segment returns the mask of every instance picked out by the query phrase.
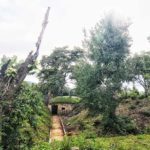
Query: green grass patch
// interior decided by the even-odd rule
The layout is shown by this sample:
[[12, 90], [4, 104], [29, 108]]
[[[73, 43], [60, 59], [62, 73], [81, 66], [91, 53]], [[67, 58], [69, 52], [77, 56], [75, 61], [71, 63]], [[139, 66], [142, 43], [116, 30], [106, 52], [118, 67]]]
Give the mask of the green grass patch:
[[134, 135], [122, 136], [110, 137], [92, 138], [88, 139], [84, 137], [85, 136], [81, 134], [80, 136], [76, 136], [67, 138], [67, 137], [61, 142], [52, 142], [51, 144], [47, 143], [42, 143], [36, 146], [33, 150], [70, 150], [72, 146], [73, 147], [76, 146], [80, 148], [80, 150], [149, 150], [150, 148], [150, 135], [146, 134], [140, 135]]
[[78, 103], [82, 100], [78, 97], [72, 96], [58, 96], [54, 98], [51, 100], [52, 105], [53, 104], [58, 103], [68, 103], [71, 104]]

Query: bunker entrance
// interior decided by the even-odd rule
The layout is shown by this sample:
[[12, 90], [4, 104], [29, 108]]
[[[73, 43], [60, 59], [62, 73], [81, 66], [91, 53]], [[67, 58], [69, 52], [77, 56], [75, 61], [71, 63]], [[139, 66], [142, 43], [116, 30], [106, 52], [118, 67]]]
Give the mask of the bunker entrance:
[[58, 105], [52, 105], [52, 115], [57, 115], [58, 113]]

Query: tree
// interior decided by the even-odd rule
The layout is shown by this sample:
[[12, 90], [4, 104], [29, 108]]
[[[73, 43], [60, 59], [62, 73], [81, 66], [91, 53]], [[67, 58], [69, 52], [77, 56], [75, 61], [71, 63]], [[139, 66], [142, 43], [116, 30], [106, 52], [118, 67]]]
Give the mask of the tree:
[[13, 110], [13, 102], [18, 93], [18, 91], [21, 85], [28, 73], [32, 70], [32, 66], [34, 66], [36, 60], [39, 54], [39, 50], [42, 39], [44, 32], [45, 29], [48, 22], [48, 17], [50, 8], [48, 7], [47, 11], [45, 15], [44, 21], [42, 25], [42, 29], [38, 38], [36, 45], [36, 50], [34, 53], [32, 52], [31, 51], [25, 60], [25, 61], [14, 66], [11, 65], [12, 61], [10, 58], [5, 64], [1, 65], [0, 72], [0, 113], [1, 122], [0, 123], [2, 124], [1, 128], [2, 132], [2, 144], [4, 148], [4, 149], [8, 149], [8, 147], [7, 142], [5, 142], [7, 134], [8, 134], [7, 130], [5, 130], [5, 123], [7, 123], [7, 118], [9, 118], [10, 114]]
[[128, 77], [129, 81], [131, 81], [139, 83], [143, 88], [145, 92], [145, 97], [147, 97], [149, 93], [150, 85], [150, 53], [148, 52], [143, 52], [142, 54], [138, 55], [137, 54], [132, 57], [128, 59], [127, 65], [128, 67], [127, 66], [128, 72]]
[[130, 39], [128, 31], [129, 23], [127, 22], [123, 22], [122, 20], [111, 14], [109, 14], [99, 22], [91, 32], [89, 37], [87, 37], [84, 44], [89, 53], [88, 62], [85, 63], [85, 65], [80, 65], [74, 70], [74, 75], [77, 81], [77, 88], [78, 92], [83, 99], [86, 103], [90, 107], [95, 111], [91, 106], [97, 107], [97, 112], [103, 111], [104, 116], [103, 118], [104, 128], [109, 130], [113, 130], [113, 125], [115, 126], [117, 118], [115, 113], [116, 109], [120, 102], [120, 100], [117, 94], [121, 89], [122, 84], [125, 79], [124, 75], [125, 73], [125, 61], [128, 55], [129, 51], [130, 43], [131, 39]]
[[42, 60], [41, 61], [41, 66], [42, 68], [39, 74], [41, 89], [47, 96], [48, 93], [47, 100], [52, 94], [54, 96], [63, 95], [65, 88], [66, 80], [71, 76], [72, 68], [75, 62], [81, 57], [83, 53], [81, 49], [80, 48], [76, 48], [73, 50], [68, 50], [68, 48], [66, 47], [58, 47], [60, 48], [56, 48], [50, 56], [43, 56]]

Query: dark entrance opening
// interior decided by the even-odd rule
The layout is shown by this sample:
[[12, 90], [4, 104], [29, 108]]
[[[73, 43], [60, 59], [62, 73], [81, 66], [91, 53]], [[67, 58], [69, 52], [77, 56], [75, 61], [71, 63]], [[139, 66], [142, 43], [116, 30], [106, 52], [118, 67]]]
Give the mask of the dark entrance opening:
[[58, 111], [58, 105], [52, 105], [52, 115], [57, 115]]

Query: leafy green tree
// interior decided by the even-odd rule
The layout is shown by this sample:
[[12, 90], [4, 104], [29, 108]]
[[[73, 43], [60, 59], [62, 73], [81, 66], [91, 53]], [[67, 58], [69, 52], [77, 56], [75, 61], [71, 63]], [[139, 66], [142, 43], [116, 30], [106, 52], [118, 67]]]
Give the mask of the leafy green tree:
[[132, 57], [129, 58], [127, 62], [128, 77], [129, 81], [131, 81], [135, 82], [135, 81], [140, 84], [143, 88], [145, 92], [145, 97], [147, 97], [149, 93], [150, 87], [150, 52], [143, 52], [142, 54], [138, 55], [137, 54]]
[[73, 67], [75, 62], [81, 57], [83, 53], [81, 49], [80, 48], [76, 48], [73, 50], [68, 50], [68, 48], [66, 47], [61, 47], [55, 49], [50, 56], [43, 56], [42, 60], [41, 61], [41, 66], [42, 68], [39, 74], [39, 76], [41, 88], [44, 94], [48, 94], [49, 93], [54, 96], [56, 96], [63, 95], [63, 94], [65, 91], [65, 86], [67, 78], [68, 78], [71, 76], [72, 68]]
[[120, 102], [120, 100], [117, 94], [121, 89], [122, 84], [125, 79], [125, 62], [127, 57], [129, 53], [130, 42], [131, 40], [129, 36], [128, 30], [129, 24], [128, 22], [123, 22], [122, 20], [111, 14], [109, 14], [98, 23], [95, 27], [90, 33], [90, 36], [86, 38], [84, 45], [88, 51], [89, 57], [85, 63], [77, 66], [74, 72], [74, 76], [77, 81], [77, 90], [80, 95], [84, 100], [89, 107], [93, 110], [98, 112], [98, 113], [102, 111], [104, 115], [103, 120], [105, 130], [114, 130], [117, 123], [117, 118], [115, 113], [116, 109]]

